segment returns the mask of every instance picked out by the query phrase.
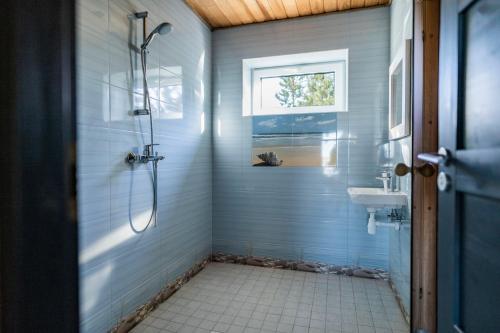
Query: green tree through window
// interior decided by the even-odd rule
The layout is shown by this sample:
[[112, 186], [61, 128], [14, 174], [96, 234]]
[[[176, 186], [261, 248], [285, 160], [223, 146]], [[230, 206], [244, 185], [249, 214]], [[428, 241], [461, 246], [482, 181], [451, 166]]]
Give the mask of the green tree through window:
[[335, 103], [334, 73], [329, 73], [327, 74], [318, 74], [308, 75], [307, 80], [307, 91], [304, 97], [304, 101], [300, 102], [300, 106], [317, 106], [334, 105]]
[[281, 90], [274, 96], [279, 100], [281, 105], [287, 107], [293, 107], [298, 106], [303, 98], [304, 94], [304, 80], [303, 76], [286, 76], [281, 78], [279, 83]]
[[279, 82], [280, 88], [279, 92], [275, 94], [275, 96], [282, 106], [290, 108], [299, 106], [303, 107], [308, 106], [326, 106], [335, 104], [335, 75], [334, 71], [329, 73], [322, 73], [286, 76], [281, 77]]

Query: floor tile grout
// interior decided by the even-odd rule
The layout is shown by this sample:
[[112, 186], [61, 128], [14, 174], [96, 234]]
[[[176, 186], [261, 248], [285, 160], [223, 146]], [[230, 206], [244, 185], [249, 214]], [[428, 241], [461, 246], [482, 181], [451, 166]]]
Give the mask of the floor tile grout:
[[165, 302], [131, 332], [140, 333], [160, 332], [169, 333], [268, 333], [272, 332], [289, 333], [369, 333], [396, 333], [409, 332], [408, 326], [404, 320], [391, 289], [386, 281], [334, 275], [325, 275], [296, 271], [275, 270], [267, 268], [231, 264], [211, 263], [202, 271]]

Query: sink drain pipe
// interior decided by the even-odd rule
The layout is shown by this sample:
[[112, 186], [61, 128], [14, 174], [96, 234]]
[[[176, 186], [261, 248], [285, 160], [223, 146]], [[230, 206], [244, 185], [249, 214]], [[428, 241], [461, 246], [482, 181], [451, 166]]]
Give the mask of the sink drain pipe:
[[369, 214], [369, 217], [367, 227], [368, 234], [373, 235], [377, 234], [376, 233], [376, 228], [379, 227], [387, 227], [394, 228], [394, 230], [399, 231], [403, 221], [391, 222], [380, 222], [376, 221], [375, 216], [376, 211], [374, 210], [368, 210]]

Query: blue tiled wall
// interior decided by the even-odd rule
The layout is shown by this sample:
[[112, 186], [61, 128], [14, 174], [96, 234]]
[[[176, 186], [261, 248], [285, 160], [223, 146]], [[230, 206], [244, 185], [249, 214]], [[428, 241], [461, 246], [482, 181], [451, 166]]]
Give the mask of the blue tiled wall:
[[[387, 7], [260, 24], [211, 32], [181, 0], [79, 0], [78, 5], [78, 83], [78, 195], [80, 248], [81, 332], [104, 332], [205, 255], [218, 250], [228, 252], [321, 261], [338, 264], [352, 264], [389, 269], [405, 283], [408, 252], [404, 249], [410, 236], [379, 228], [375, 237], [366, 232], [367, 213], [363, 207], [351, 203], [347, 193], [348, 186], [382, 186], [375, 178], [383, 168], [396, 160], [397, 147], [387, 144], [387, 72], [390, 56], [389, 11]], [[349, 48], [349, 112], [337, 114], [338, 163], [336, 168], [256, 168], [251, 166], [252, 132], [251, 118], [241, 117], [241, 60], [247, 58], [343, 48]], [[149, 76], [152, 89], [156, 141], [161, 144], [158, 151], [168, 157], [159, 165], [159, 225], [140, 235], [130, 232], [130, 216], [138, 228], [150, 213], [152, 196], [149, 170], [142, 166], [132, 172], [122, 159], [131, 148], [140, 150], [148, 140], [148, 118], [129, 117], [128, 112], [142, 105], [142, 77], [138, 55], [130, 52], [128, 37], [140, 42], [140, 31], [130, 30], [127, 15], [144, 9], [150, 12], [149, 29], [165, 19], [174, 24], [174, 33], [154, 40], [149, 57]], [[182, 83], [182, 109], [159, 91], [173, 81]]]
[[[390, 230], [390, 259], [389, 268], [391, 280], [401, 299], [406, 312], [409, 313], [410, 308], [411, 278], [411, 229], [409, 224], [398, 231], [394, 230]], [[394, 57], [403, 40], [403, 29], [406, 16], [411, 21], [412, 16], [407, 14], [412, 13], [413, 1], [409, 0], [393, 0], [390, 7], [391, 35], [391, 60]], [[407, 137], [391, 142], [390, 147], [391, 156], [390, 165], [395, 165], [401, 162], [411, 166], [412, 152], [412, 141], [410, 137]], [[409, 175], [401, 178], [401, 189], [408, 194], [408, 207], [411, 207], [411, 176]], [[406, 209], [405, 214], [409, 221], [411, 218], [411, 209]]]
[[[379, 8], [246, 26], [214, 31], [213, 36], [213, 73], [214, 169], [213, 250], [236, 253], [321, 261], [337, 264], [353, 264], [387, 269], [389, 265], [389, 231], [380, 227], [375, 236], [368, 235], [366, 230], [367, 214], [363, 207], [351, 203], [347, 191], [348, 186], [382, 186], [375, 178], [388, 161], [387, 140], [387, 95], [390, 42], [389, 19], [389, 8]], [[336, 168], [257, 168], [251, 166], [252, 130], [251, 118], [242, 116], [242, 59], [344, 48], [349, 48], [349, 113], [338, 113], [337, 123], [338, 145], [338, 164]]]
[[[80, 290], [81, 332], [106, 332], [123, 316], [128, 314], [211, 251], [212, 186], [211, 115], [211, 32], [181, 0], [158, 1], [152, 0], [79, 0], [77, 10], [78, 180], [78, 202], [80, 249]], [[129, 112], [142, 106], [142, 76], [139, 56], [129, 48], [129, 42], [140, 46], [142, 31], [137, 29], [139, 22], [130, 22], [127, 15], [144, 10], [149, 11], [148, 28], [152, 30], [160, 21], [170, 21], [174, 27], [173, 33], [154, 39], [148, 59], [148, 69], [155, 122], [155, 141], [160, 144], [157, 150], [167, 158], [159, 165], [159, 202], [158, 225], [141, 234], [133, 234], [130, 224], [132, 220], [136, 228], [142, 228], [151, 211], [152, 203], [151, 173], [144, 165], [132, 171], [124, 161], [125, 154], [133, 148], [142, 151], [143, 145], [149, 143], [148, 117], [131, 117]], [[182, 84], [182, 104], [176, 103], [176, 97], [166, 94], [171, 83]]]
[[[405, 311], [409, 314], [410, 310], [411, 276], [411, 226], [409, 222], [406, 222], [400, 230], [391, 229], [389, 238], [390, 242], [389, 259], [390, 257], [389, 267], [390, 279], [400, 298]], [[390, 143], [391, 147], [392, 164], [403, 163], [407, 165], [411, 165], [412, 149], [411, 137], [407, 137]], [[406, 220], [411, 221], [411, 194], [411, 175], [406, 175], [400, 179], [402, 192], [408, 193], [408, 205], [404, 211]]]

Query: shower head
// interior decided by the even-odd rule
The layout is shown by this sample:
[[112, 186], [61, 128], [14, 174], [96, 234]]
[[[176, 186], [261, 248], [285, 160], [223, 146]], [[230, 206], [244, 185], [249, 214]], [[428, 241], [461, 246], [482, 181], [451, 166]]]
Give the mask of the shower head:
[[141, 49], [145, 50], [157, 34], [162, 35], [169, 33], [172, 29], [173, 28], [171, 24], [166, 22], [164, 22], [160, 24], [148, 35], [143, 44], [141, 45]]

